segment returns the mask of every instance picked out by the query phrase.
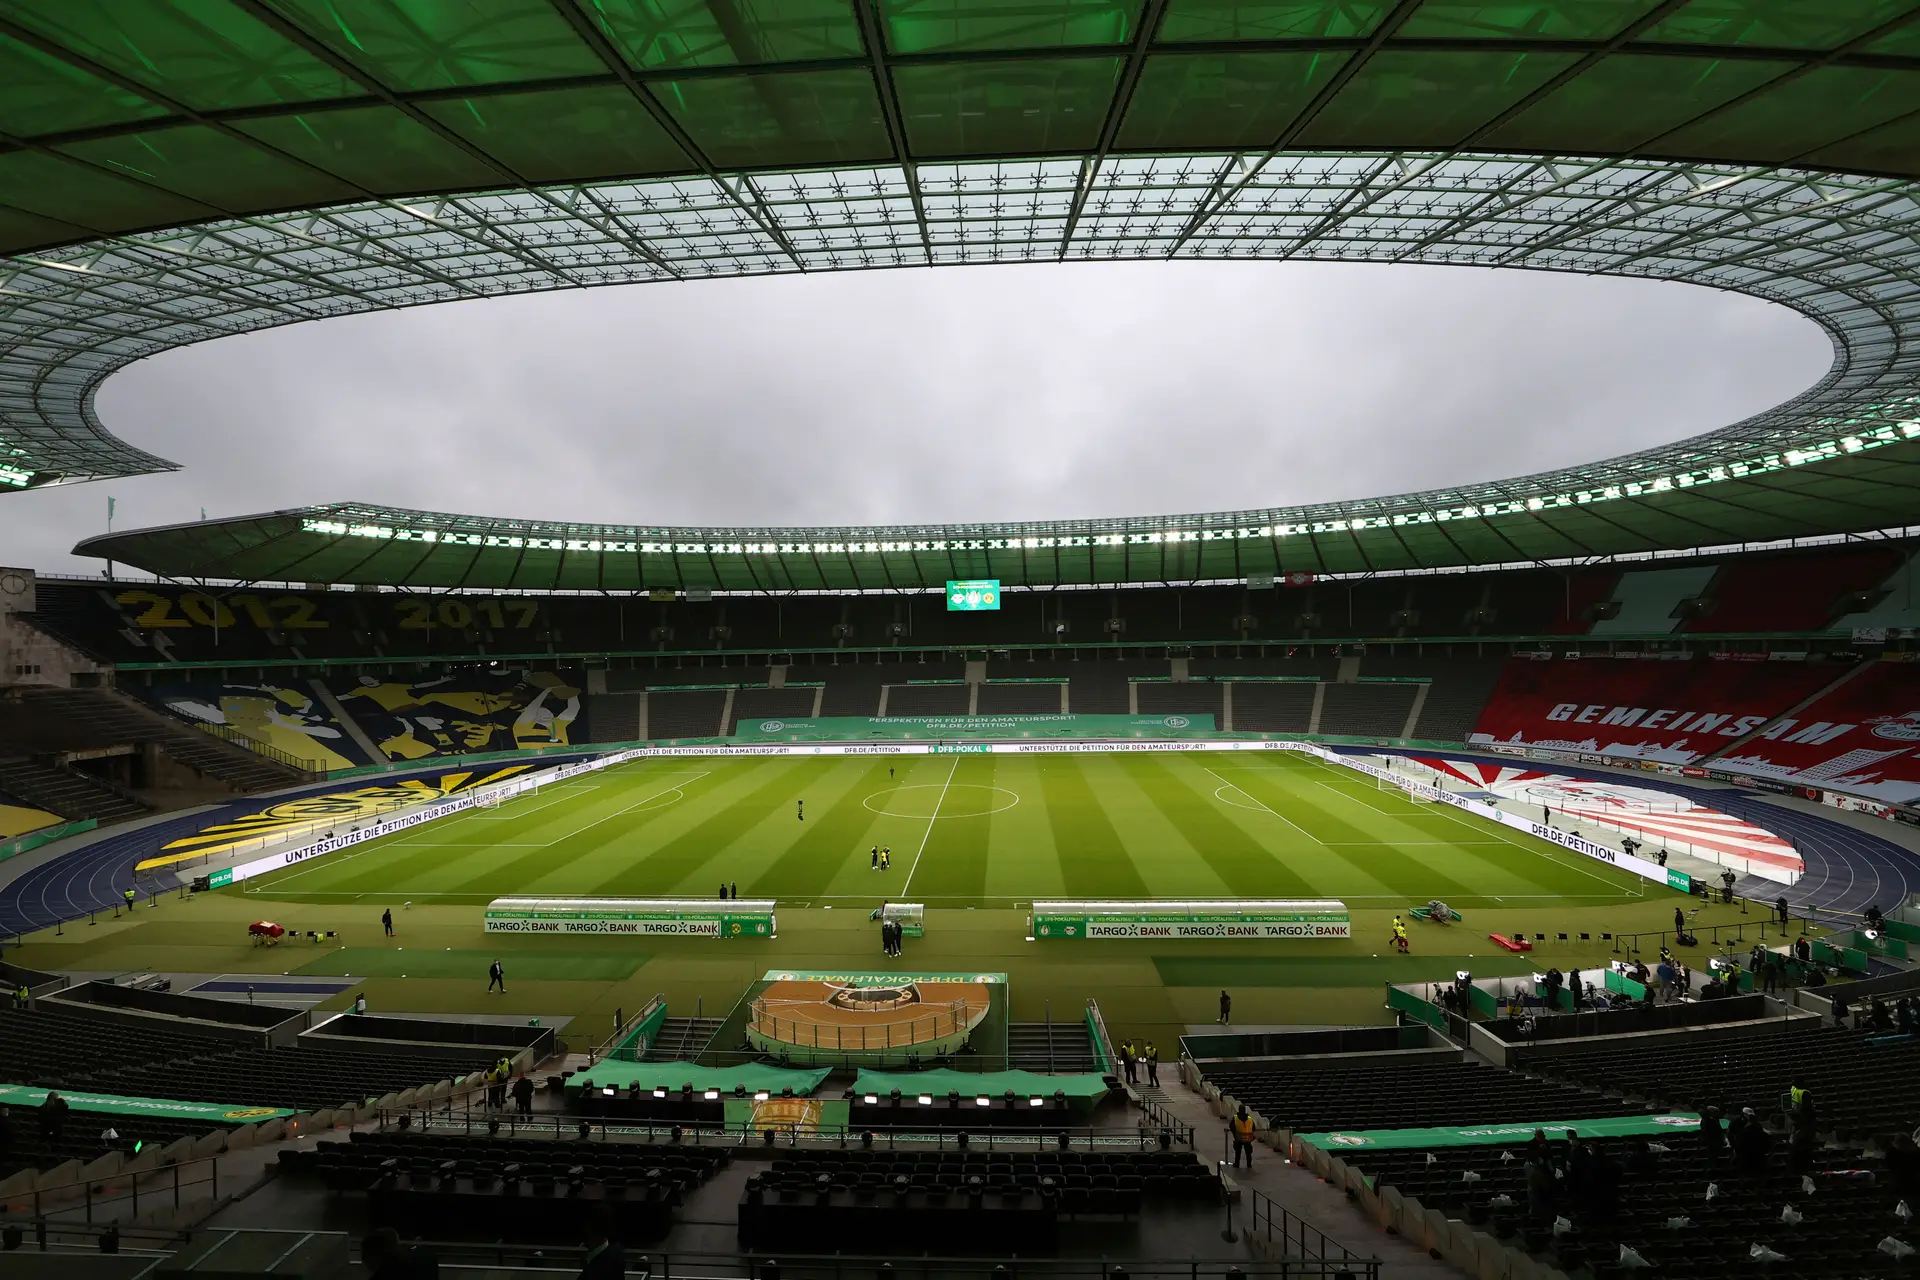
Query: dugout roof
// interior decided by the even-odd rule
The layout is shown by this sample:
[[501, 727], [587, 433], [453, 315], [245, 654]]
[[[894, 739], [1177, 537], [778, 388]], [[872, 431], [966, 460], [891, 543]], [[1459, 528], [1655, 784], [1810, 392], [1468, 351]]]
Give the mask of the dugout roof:
[[91, 410], [95, 388], [131, 359], [209, 338], [339, 314], [517, 292], [665, 279], [938, 264], [1187, 257], [1449, 263], [1633, 275], [1714, 285], [1793, 305], [1833, 336], [1836, 363], [1817, 388], [1763, 415], [1674, 445], [1560, 471], [1390, 498], [1254, 511], [1022, 524], [801, 529], [688, 529], [538, 523], [346, 505], [112, 535], [82, 549], [167, 575], [508, 588], [919, 586], [962, 575], [1040, 584], [1438, 566], [1737, 542], [1915, 523], [1920, 424], [1914, 389], [1920, 280], [1920, 0], [183, 0], [10, 0], [0, 15], [0, 490], [160, 470], [172, 465], [112, 436]]

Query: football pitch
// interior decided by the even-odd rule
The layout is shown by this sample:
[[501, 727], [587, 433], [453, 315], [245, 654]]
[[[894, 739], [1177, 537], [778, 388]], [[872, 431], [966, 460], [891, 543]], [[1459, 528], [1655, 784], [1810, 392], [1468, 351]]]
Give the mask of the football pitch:
[[[402, 899], [440, 906], [477, 905], [502, 896], [717, 897], [723, 882], [744, 897], [778, 899], [783, 907], [851, 907], [892, 898], [940, 908], [1014, 908], [1038, 898], [1337, 898], [1359, 909], [1400, 908], [1438, 897], [1459, 909], [1620, 906], [1649, 896], [1646, 883], [1624, 872], [1445, 805], [1421, 804], [1360, 774], [1296, 753], [1142, 753], [739, 758], [683, 757], [638, 761], [556, 783], [493, 808], [471, 810], [250, 881], [241, 890], [258, 898], [338, 904]], [[891, 869], [872, 870], [874, 847], [891, 849]]]

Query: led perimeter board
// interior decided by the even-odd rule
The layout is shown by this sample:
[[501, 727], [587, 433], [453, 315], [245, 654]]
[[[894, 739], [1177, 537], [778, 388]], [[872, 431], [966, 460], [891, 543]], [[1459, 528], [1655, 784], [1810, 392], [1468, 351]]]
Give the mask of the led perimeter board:
[[1351, 938], [1351, 919], [1345, 903], [1334, 900], [1232, 900], [1186, 901], [1144, 900], [1140, 901], [1035, 901], [1030, 930], [1035, 939], [1077, 940], [1135, 938], [1178, 939], [1207, 938], [1275, 939]]
[[660, 899], [656, 900], [503, 898], [492, 901], [484, 911], [486, 933], [694, 936], [724, 938], [771, 938], [776, 934], [775, 900]]

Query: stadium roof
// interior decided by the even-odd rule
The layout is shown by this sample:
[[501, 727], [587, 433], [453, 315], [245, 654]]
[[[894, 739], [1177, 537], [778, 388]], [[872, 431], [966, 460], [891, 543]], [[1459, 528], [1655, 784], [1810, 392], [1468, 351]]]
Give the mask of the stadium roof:
[[111, 436], [91, 410], [98, 384], [134, 358], [214, 337], [351, 312], [592, 284], [904, 265], [1187, 257], [1471, 264], [1668, 278], [1736, 290], [1791, 305], [1827, 328], [1837, 357], [1825, 380], [1787, 405], [1689, 441], [1583, 467], [1430, 493], [1272, 510], [1074, 522], [870, 529], [693, 529], [547, 524], [344, 506], [89, 539], [80, 549], [171, 576], [533, 588], [917, 586], [959, 575], [1031, 582], [1187, 579], [1300, 568], [1357, 571], [1639, 551], [1915, 523], [1920, 444], [1915, 338], [1920, 283], [1920, 0], [485, 0], [19, 0], [0, 6], [0, 288], [0, 488], [143, 473], [171, 465]]

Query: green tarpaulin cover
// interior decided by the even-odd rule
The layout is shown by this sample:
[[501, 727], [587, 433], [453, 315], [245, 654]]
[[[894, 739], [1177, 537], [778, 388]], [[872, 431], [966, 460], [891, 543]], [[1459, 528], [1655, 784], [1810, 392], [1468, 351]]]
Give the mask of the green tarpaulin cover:
[[730, 1093], [742, 1086], [750, 1093], [763, 1090], [778, 1095], [783, 1088], [791, 1087], [797, 1097], [809, 1094], [828, 1076], [828, 1069], [809, 1070], [785, 1069], [755, 1064], [732, 1067], [708, 1067], [681, 1061], [636, 1063], [606, 1060], [575, 1075], [568, 1080], [567, 1089], [573, 1091], [590, 1079], [596, 1087], [606, 1086], [679, 1089], [690, 1082], [697, 1090], [717, 1089], [723, 1093]]
[[[57, 1091], [73, 1111], [186, 1119], [221, 1124], [255, 1123], [296, 1114], [291, 1109], [167, 1100], [97, 1094], [62, 1089]], [[49, 1090], [17, 1085], [0, 1085], [0, 1105], [23, 1109], [37, 1108], [44, 1100]]]
[[1052, 1075], [1018, 1070], [988, 1073], [942, 1070], [896, 1073], [862, 1070], [855, 1081], [856, 1094], [889, 1095], [896, 1087], [905, 1096], [929, 1095], [939, 1098], [956, 1089], [965, 1097], [986, 1096], [998, 1098], [1010, 1089], [1019, 1097], [1050, 1096], [1063, 1089], [1070, 1100], [1085, 1101], [1104, 1096], [1109, 1090], [1104, 1078], [1097, 1074]]
[[1297, 1134], [1298, 1139], [1330, 1151], [1379, 1150], [1500, 1144], [1518, 1145], [1530, 1140], [1536, 1129], [1543, 1130], [1550, 1140], [1562, 1140], [1570, 1128], [1583, 1138], [1694, 1133], [1698, 1127], [1698, 1115], [1689, 1111], [1651, 1115], [1532, 1123]]

